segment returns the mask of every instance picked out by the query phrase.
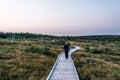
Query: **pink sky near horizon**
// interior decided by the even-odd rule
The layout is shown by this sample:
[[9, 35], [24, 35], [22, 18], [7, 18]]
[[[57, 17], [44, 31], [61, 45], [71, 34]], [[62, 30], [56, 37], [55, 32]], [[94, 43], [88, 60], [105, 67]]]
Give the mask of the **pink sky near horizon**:
[[46, 0], [42, 1], [38, 0], [0, 0], [0, 31], [9, 32], [23, 32], [38, 33], [43, 34], [62, 35], [83, 35], [102, 34], [120, 34], [119, 30], [120, 28], [120, 1], [118, 0], [97, 0], [99, 1], [93, 0], [89, 1], [89, 0], [65, 0], [56, 0], [58, 1], [52, 0]]

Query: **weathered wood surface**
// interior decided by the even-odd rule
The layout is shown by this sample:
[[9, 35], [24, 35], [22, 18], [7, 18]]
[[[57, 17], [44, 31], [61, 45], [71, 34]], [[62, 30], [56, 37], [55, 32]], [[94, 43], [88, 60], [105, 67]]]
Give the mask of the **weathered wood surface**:
[[57, 59], [56, 62], [53, 67], [51, 71], [46, 80], [79, 80], [77, 72], [72, 59], [71, 56], [72, 53], [80, 49], [80, 47], [76, 46], [74, 47], [76, 48], [70, 49], [69, 54], [69, 56], [67, 60], [65, 57], [65, 53], [64, 52], [60, 53], [60, 54]]

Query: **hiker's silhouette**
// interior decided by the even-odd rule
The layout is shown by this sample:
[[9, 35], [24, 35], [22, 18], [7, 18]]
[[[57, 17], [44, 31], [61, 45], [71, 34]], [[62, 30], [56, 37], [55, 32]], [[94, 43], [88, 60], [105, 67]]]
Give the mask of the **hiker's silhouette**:
[[69, 42], [65, 42], [64, 49], [65, 54], [65, 58], [68, 59], [68, 53], [70, 49], [69, 48], [70, 43]]

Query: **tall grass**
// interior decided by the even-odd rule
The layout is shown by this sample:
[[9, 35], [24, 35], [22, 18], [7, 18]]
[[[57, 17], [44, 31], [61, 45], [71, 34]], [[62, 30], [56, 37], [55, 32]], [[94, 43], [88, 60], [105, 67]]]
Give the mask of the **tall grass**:
[[51, 44], [45, 44], [45, 42], [43, 41], [25, 41], [20, 41], [14, 40], [16, 41], [10, 40], [0, 40], [1, 41], [0, 48], [0, 80], [45, 80], [45, 79], [50, 71], [55, 61], [58, 54], [61, 50], [61, 48], [59, 47], [56, 48], [55, 46], [61, 46], [61, 45], [50, 43], [48, 40], [47, 42]]
[[81, 50], [74, 54], [73, 53], [73, 57], [75, 64], [76, 67], [79, 75], [80, 80], [120, 80], [120, 55], [119, 57], [120, 53], [120, 49], [118, 41], [104, 41], [102, 42], [98, 40], [99, 41], [95, 40], [89, 40], [87, 41], [88, 40], [81, 42], [74, 42], [72, 43], [79, 44], [80, 47], [81, 45]]

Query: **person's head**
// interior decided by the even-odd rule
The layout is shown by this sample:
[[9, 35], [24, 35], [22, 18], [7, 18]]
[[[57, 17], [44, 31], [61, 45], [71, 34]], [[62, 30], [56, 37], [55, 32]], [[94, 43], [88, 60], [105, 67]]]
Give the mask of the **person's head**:
[[65, 43], [66, 45], [70, 45], [69, 41], [66, 41]]
[[65, 42], [66, 46], [68, 43], [69, 42]]

